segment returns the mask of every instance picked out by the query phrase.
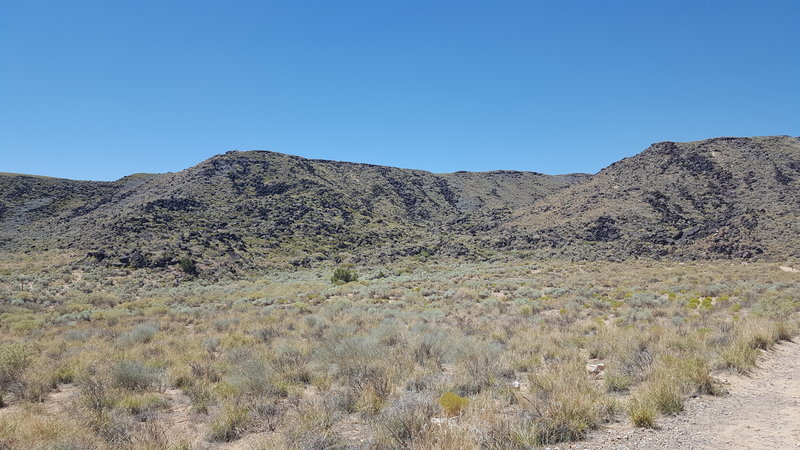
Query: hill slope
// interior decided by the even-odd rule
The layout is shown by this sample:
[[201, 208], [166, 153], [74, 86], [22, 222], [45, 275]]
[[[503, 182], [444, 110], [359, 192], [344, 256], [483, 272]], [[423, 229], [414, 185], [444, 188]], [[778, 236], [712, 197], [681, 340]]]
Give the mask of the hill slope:
[[503, 230], [507, 246], [562, 249], [575, 256], [592, 255], [606, 257], [659, 256], [672, 255], [684, 258], [714, 258], [725, 257], [748, 258], [763, 255], [770, 257], [798, 256], [800, 238], [800, 138], [779, 137], [721, 138], [685, 143], [664, 142], [653, 145], [640, 154], [613, 164], [587, 181], [555, 194], [528, 208], [521, 209]]
[[720, 138], [688, 143], [661, 142], [592, 176], [583, 174], [557, 176], [511, 171], [440, 174], [364, 164], [309, 159], [270, 152], [227, 152], [178, 173], [133, 175], [114, 182], [87, 182], [0, 173], [0, 250], [10, 253], [65, 249], [86, 251], [93, 259], [109, 264], [139, 267], [158, 267], [175, 264], [180, 256], [188, 255], [207, 267], [258, 267], [283, 261], [306, 266], [317, 260], [378, 260], [401, 256], [434, 254], [461, 257], [516, 250], [530, 251], [537, 257], [601, 258], [672, 257], [685, 259], [746, 258], [774, 259], [800, 256], [800, 139], [788, 137]]
[[127, 177], [114, 183], [82, 182], [24, 176], [0, 176], [0, 197], [3, 201], [0, 243], [6, 250], [62, 248], [85, 249], [98, 258], [135, 266], [161, 266], [174, 263], [177, 256], [187, 254], [204, 261], [224, 260], [231, 264], [256, 265], [265, 258], [286, 257], [300, 265], [350, 252], [375, 257], [435, 253], [457, 256], [472, 252], [468, 231], [489, 228], [509, 217], [516, 210], [589, 177], [585, 175], [552, 176], [529, 172], [502, 171], [479, 173], [432, 174], [428, 172], [362, 164], [307, 159], [271, 152], [254, 151], [224, 153], [178, 173]]

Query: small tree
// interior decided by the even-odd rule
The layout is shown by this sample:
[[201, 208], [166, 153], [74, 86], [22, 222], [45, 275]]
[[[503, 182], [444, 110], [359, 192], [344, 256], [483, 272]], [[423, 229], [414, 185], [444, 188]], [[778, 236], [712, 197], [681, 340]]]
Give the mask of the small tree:
[[195, 263], [192, 259], [187, 256], [183, 256], [179, 261], [179, 265], [182, 271], [190, 275], [197, 275], [198, 273], [197, 268]]
[[347, 284], [345, 283], [353, 282], [358, 280], [358, 274], [353, 270], [351, 270], [345, 267], [339, 267], [335, 269], [331, 278], [331, 282], [336, 285]]

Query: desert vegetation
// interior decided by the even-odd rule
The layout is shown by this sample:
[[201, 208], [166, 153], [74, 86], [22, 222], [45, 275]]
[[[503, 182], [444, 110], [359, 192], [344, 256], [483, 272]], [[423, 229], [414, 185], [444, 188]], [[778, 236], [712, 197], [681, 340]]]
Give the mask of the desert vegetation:
[[641, 427], [657, 427], [661, 416], [680, 414], [689, 396], [725, 394], [719, 374], [751, 371], [761, 353], [796, 335], [800, 321], [800, 278], [774, 264], [631, 262], [578, 263], [529, 261], [467, 262], [409, 259], [393, 265], [347, 268], [359, 277], [344, 283], [331, 267], [307, 268], [214, 281], [180, 271], [155, 271], [61, 265], [56, 258], [46, 261], [4, 262], [0, 268], [0, 394], [0, 448], [202, 448], [242, 443], [258, 448], [529, 448], [582, 439], [591, 430], [613, 421], [626, 421]]

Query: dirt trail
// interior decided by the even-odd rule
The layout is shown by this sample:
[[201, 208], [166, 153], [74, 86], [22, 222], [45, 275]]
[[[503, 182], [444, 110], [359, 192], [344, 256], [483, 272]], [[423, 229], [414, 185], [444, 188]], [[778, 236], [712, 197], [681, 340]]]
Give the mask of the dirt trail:
[[635, 429], [628, 424], [615, 424], [592, 434], [589, 440], [573, 444], [573, 448], [603, 448], [629, 449], [652, 448], [710, 449], [731, 448], [762, 449], [800, 449], [800, 342], [786, 342], [780, 344], [772, 351], [766, 353], [750, 376], [727, 376], [729, 395], [724, 397], [704, 397], [690, 400], [683, 415], [659, 419], [660, 430]]

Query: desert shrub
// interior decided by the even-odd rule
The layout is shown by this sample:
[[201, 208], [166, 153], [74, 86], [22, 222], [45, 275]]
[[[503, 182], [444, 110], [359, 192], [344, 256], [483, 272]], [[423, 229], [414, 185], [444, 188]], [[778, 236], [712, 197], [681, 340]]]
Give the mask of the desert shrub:
[[121, 447], [130, 446], [133, 435], [137, 429], [139, 424], [135, 418], [123, 410], [113, 408], [91, 417], [89, 423], [92, 428], [96, 430], [97, 434], [114, 447]]
[[144, 323], [119, 336], [119, 343], [125, 346], [129, 346], [140, 343], [150, 343], [159, 329], [158, 325], [153, 323]]
[[721, 388], [717, 386], [710, 374], [710, 370], [706, 362], [695, 357], [678, 361], [676, 370], [680, 373], [684, 383], [685, 391], [690, 394], [707, 395], [718, 395], [722, 393]]
[[775, 320], [783, 319], [790, 316], [799, 309], [798, 306], [793, 299], [788, 296], [778, 295], [773, 294], [759, 298], [758, 302], [753, 307], [753, 314], [759, 316]]
[[285, 407], [271, 399], [255, 399], [248, 404], [248, 407], [253, 421], [257, 423], [259, 429], [265, 429], [273, 432], [281, 422], [283, 415], [285, 411]]
[[81, 422], [67, 417], [58, 417], [54, 415], [44, 414], [39, 404], [31, 407], [25, 407], [13, 412], [8, 411], [0, 421], [0, 448], [9, 449], [43, 449], [64, 450], [105, 448], [103, 444], [94, 433]]
[[445, 361], [448, 356], [448, 350], [446, 345], [447, 337], [444, 333], [431, 330], [425, 330], [419, 334], [412, 345], [412, 353], [416, 362], [423, 365], [431, 361], [435, 366], [439, 366]]
[[405, 386], [405, 390], [416, 392], [441, 390], [439, 389], [446, 380], [446, 377], [437, 369], [433, 369], [433, 371], [420, 371], [413, 373], [410, 377], [406, 379]]
[[350, 388], [340, 388], [342, 389], [337, 389], [327, 392], [325, 398], [326, 404], [335, 410], [344, 412], [349, 414], [356, 412], [358, 408], [359, 394], [361, 394], [354, 389]]
[[259, 329], [254, 332], [254, 335], [262, 342], [266, 344], [270, 343], [277, 337], [281, 335], [281, 331], [274, 325], [270, 325]]
[[783, 320], [775, 322], [775, 336], [778, 341], [791, 341], [797, 333], [797, 328], [796, 324], [793, 324]]
[[648, 292], [644, 292], [642, 293], [634, 293], [628, 298], [626, 302], [630, 305], [635, 308], [652, 308], [660, 306], [664, 304], [665, 300], [659, 295], [654, 293]]
[[81, 400], [86, 407], [95, 412], [100, 413], [107, 409], [111, 408], [114, 404], [115, 400], [109, 391], [107, 384], [103, 379], [90, 372], [89, 374], [83, 374], [78, 378], [78, 383], [81, 388]]
[[299, 405], [296, 419], [291, 422], [285, 432], [287, 441], [291, 443], [291, 448], [295, 448], [305, 450], [343, 448], [344, 446], [341, 437], [332, 429], [340, 417], [340, 415], [328, 397], [321, 399], [304, 401]]
[[2, 392], [20, 386], [14, 386], [19, 384], [24, 370], [31, 364], [33, 356], [33, 348], [29, 345], [18, 343], [13, 344], [7, 344], [0, 346], [0, 407], [2, 404]]
[[622, 343], [615, 353], [612, 354], [607, 365], [606, 376], [617, 387], [626, 389], [631, 385], [640, 382], [647, 376], [654, 359], [653, 353], [646, 343], [635, 339], [631, 339]]
[[331, 278], [331, 283], [335, 285], [344, 284], [357, 281], [358, 279], [358, 274], [353, 270], [342, 266], [335, 269]]
[[391, 393], [392, 384], [391, 369], [386, 360], [385, 347], [381, 346], [375, 338], [349, 337], [333, 343], [322, 351], [323, 358], [336, 365], [336, 373], [345, 384], [362, 392], [372, 391], [384, 398]]
[[462, 342], [458, 350], [458, 363], [463, 375], [463, 379], [459, 381], [457, 389], [460, 395], [470, 395], [479, 393], [484, 389], [497, 383], [500, 372], [505, 372], [502, 363], [502, 347], [496, 343], [486, 343], [471, 339]]
[[468, 398], [462, 397], [452, 392], [447, 392], [438, 398], [438, 402], [447, 416], [450, 417], [460, 416], [466, 409], [471, 401]]
[[[189, 368], [192, 376], [196, 378], [204, 379], [212, 382], [216, 382], [220, 381], [221, 377], [219, 370], [216, 367], [213, 360], [203, 360], [199, 361], [195, 361], [189, 362]], [[177, 387], [177, 380], [175, 380]]]
[[275, 344], [273, 352], [272, 364], [285, 380], [306, 384], [310, 382], [312, 377], [312, 372], [308, 365], [310, 357], [307, 347], [283, 341]]
[[213, 355], [219, 351], [220, 343], [220, 339], [216, 337], [206, 337], [202, 343], [203, 347], [208, 354]]
[[422, 393], [405, 393], [385, 408], [375, 420], [374, 424], [385, 447], [412, 448], [425, 430], [432, 425], [430, 420], [437, 411], [436, 404], [428, 394]]
[[604, 383], [606, 387], [609, 392], [623, 392], [627, 391], [631, 387], [632, 381], [630, 377], [622, 373], [618, 373], [610, 372], [605, 375]]
[[252, 396], [285, 397], [287, 393], [286, 387], [281, 382], [276, 375], [273, 369], [260, 360], [251, 360], [245, 362], [240, 365], [229, 378], [229, 382], [239, 395]]
[[662, 414], [678, 414], [684, 410], [684, 403], [686, 396], [696, 394], [717, 395], [722, 391], [714, 383], [706, 363], [696, 358], [687, 358], [683, 359], [670, 356], [660, 361], [654, 368], [650, 376], [637, 394], [637, 398], [649, 407], [653, 408]]
[[740, 373], [746, 373], [754, 367], [760, 354], [759, 350], [767, 350], [773, 347], [783, 333], [780, 326], [768, 321], [751, 319], [739, 325], [734, 332], [734, 336], [727, 345], [720, 349], [721, 368], [732, 369]]
[[165, 383], [165, 370], [148, 367], [137, 361], [122, 361], [113, 366], [111, 372], [111, 378], [115, 386], [134, 391], [163, 390]]

